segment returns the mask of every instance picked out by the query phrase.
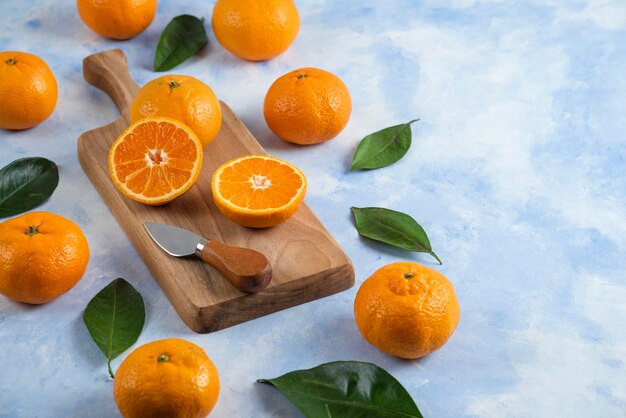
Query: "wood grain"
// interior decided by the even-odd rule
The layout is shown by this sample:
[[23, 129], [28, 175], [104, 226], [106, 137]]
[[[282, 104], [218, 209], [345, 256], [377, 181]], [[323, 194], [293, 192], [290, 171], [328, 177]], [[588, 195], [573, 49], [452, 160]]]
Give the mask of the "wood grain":
[[[218, 138], [206, 147], [202, 172], [195, 186], [186, 194], [166, 205], [155, 207], [142, 205], [127, 198], [117, 191], [108, 175], [107, 158], [110, 145], [129, 124], [128, 109], [138, 88], [129, 73], [126, 58], [121, 50], [111, 50], [86, 57], [83, 63], [84, 76], [87, 81], [110, 95], [121, 113], [120, 118], [108, 125], [84, 133], [78, 139], [78, 156], [82, 167], [135, 247], [140, 256], [183, 321], [195, 332], [206, 333], [221, 329], [280, 310], [330, 295], [349, 288], [354, 284], [354, 272], [351, 262], [334, 239], [305, 203], [289, 221], [272, 228], [258, 230], [242, 227], [225, 218], [213, 204], [210, 183], [212, 173], [223, 162], [245, 155], [266, 153], [256, 140], [228, 106], [222, 103], [223, 123]], [[236, 246], [252, 248], [267, 255], [272, 265], [273, 277], [268, 287], [260, 292], [252, 294], [241, 293], [214, 269], [196, 257], [178, 258], [169, 256], [154, 243], [143, 228], [143, 222], [164, 223], [188, 229], [202, 236]]]

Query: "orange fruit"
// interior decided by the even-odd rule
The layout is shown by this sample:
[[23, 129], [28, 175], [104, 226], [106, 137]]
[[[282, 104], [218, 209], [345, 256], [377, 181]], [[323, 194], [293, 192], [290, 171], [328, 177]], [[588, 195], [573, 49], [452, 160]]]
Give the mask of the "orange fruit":
[[192, 130], [185, 125], [171, 118], [156, 117], [143, 119], [133, 124], [122, 133], [111, 146], [109, 153], [109, 171], [115, 185], [124, 195], [139, 202], [150, 205], [158, 205], [166, 203], [187, 192], [197, 180], [202, 166], [203, 152], [201, 143]]
[[124, 418], [166, 417], [171, 418], [204, 418], [210, 413], [217, 401], [220, 387], [218, 370], [202, 348], [191, 342], [176, 338], [171, 338], [151, 342], [139, 347], [126, 357], [117, 370], [113, 384], [114, 399], [120, 412]]
[[144, 85], [138, 92], [131, 106], [130, 113], [131, 124], [147, 117], [160, 116], [169, 117], [180, 121], [191, 128], [196, 134], [204, 146], [213, 141], [219, 132], [222, 120], [220, 104], [215, 94], [209, 86], [194, 77], [181, 75], [164, 75], [153, 80]]
[[80, 228], [69, 220], [50, 212], [30, 212], [0, 223], [0, 294], [15, 301], [33, 304], [43, 304], [69, 291], [81, 278], [86, 270], [90, 255], [88, 243]]
[[212, 28], [219, 43], [230, 52], [240, 58], [252, 61], [268, 60], [284, 52], [294, 41], [298, 33], [300, 25], [300, 17], [293, 0], [217, 0], [212, 13]]
[[336, 137], [345, 127], [349, 119], [352, 107], [350, 94], [346, 86], [341, 79], [329, 72], [315, 68], [301, 68], [279, 77], [270, 87], [265, 97], [264, 104], [264, 117], [270, 129], [279, 137], [286, 141], [304, 145], [320, 143]]
[[234, 159], [223, 164], [213, 174], [211, 187], [214, 201], [217, 207], [226, 217], [243, 226], [258, 228], [271, 227], [285, 221], [297, 211], [305, 195], [307, 182], [303, 173], [295, 166], [287, 162], [274, 157], [259, 155], [251, 155]]
[[460, 310], [453, 286], [447, 278], [435, 270], [413, 262], [396, 262], [383, 267], [363, 282], [357, 293], [354, 303], [354, 312], [356, 323], [363, 337], [374, 346], [391, 355], [407, 359], [415, 359], [433, 352], [445, 344], [457, 327], [460, 316]]
[[119, 40], [124, 40], [132, 38], [145, 30], [150, 24], [155, 16], [157, 5], [157, 0], [77, 0], [77, 7], [80, 17], [87, 26], [96, 33], [104, 37]]
[[42, 122], [50, 116], [54, 110], [58, 99], [58, 91], [56, 79], [45, 61], [35, 55], [23, 52], [9, 51], [0, 52], [0, 128], [14, 130], [28, 129]]

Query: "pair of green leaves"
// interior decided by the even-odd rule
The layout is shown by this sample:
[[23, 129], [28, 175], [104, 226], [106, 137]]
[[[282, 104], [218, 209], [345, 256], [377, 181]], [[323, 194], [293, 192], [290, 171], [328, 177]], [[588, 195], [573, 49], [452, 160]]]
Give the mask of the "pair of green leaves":
[[88, 304], [83, 315], [84, 322], [93, 340], [108, 360], [108, 366], [109, 374], [114, 377], [111, 367], [111, 361], [118, 356], [136, 342], [143, 328], [145, 320], [145, 309], [142, 296], [136, 291], [132, 285], [122, 278], [117, 278], [98, 293]]
[[[433, 251], [427, 235], [423, 228], [410, 216], [404, 213], [384, 208], [371, 207], [367, 208], [359, 208], [353, 207], [352, 211], [357, 229], [360, 235], [400, 248], [415, 252], [422, 252], [431, 254], [441, 265], [441, 261]], [[351, 170], [375, 169], [388, 166], [400, 160], [408, 151], [411, 145], [411, 124], [420, 119], [416, 119], [407, 123], [390, 127], [366, 136], [360, 143], [353, 158]]]
[[273, 379], [261, 379], [257, 382], [273, 385], [279, 390], [308, 418], [336, 417], [349, 418], [419, 418], [423, 417], [415, 403], [404, 387], [391, 375], [383, 369], [373, 364], [353, 361], [340, 361], [320, 365], [311, 369], [294, 371]]
[[182, 15], [176, 17], [170, 21], [162, 33], [156, 49], [154, 61], [154, 71], [167, 71], [175, 67], [188, 59], [197, 53], [208, 41], [203, 19], [199, 19], [190, 15]]
[[47, 159], [39, 157], [17, 159], [0, 170], [0, 218], [16, 215], [35, 208], [47, 200], [54, 193], [59, 181], [58, 168], [55, 163]]

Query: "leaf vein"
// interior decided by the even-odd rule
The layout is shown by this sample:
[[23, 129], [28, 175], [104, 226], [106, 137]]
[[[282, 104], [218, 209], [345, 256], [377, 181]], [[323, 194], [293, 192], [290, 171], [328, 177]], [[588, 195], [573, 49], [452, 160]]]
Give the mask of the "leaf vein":
[[117, 294], [117, 286], [118, 285], [114, 286], [113, 305], [111, 322], [108, 345], [108, 359], [111, 360], [112, 358], [112, 354], [113, 340], [115, 320], [116, 316]]

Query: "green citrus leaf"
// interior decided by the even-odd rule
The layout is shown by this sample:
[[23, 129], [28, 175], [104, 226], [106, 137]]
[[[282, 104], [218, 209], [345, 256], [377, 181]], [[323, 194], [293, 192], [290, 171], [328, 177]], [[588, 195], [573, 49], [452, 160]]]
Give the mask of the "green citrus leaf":
[[348, 418], [419, 418], [423, 417], [409, 393], [396, 379], [383, 369], [373, 364], [354, 361], [339, 361], [323, 364], [311, 369], [294, 371], [273, 379], [259, 379], [258, 382], [273, 385], [280, 391], [308, 418], [331, 418], [335, 417]]
[[430, 254], [441, 264], [443, 263], [433, 251], [427, 235], [423, 228], [410, 216], [400, 212], [384, 208], [373, 207], [363, 208], [352, 207], [351, 209], [355, 220], [357, 231], [362, 236], [414, 252], [422, 252]]
[[195, 55], [198, 50], [207, 44], [208, 40], [203, 20], [190, 15], [182, 15], [174, 18], [170, 21], [162, 33], [155, 53], [154, 66], [154, 71], [167, 71], [175, 67]]
[[408, 151], [411, 145], [411, 124], [419, 120], [417, 119], [407, 123], [389, 127], [371, 134], [363, 138], [359, 144], [354, 155], [351, 168], [352, 171], [357, 170], [382, 168], [392, 164], [401, 159]]
[[142, 296], [136, 291], [132, 285], [122, 278], [114, 280], [97, 294], [88, 304], [83, 315], [83, 319], [93, 340], [109, 361], [109, 373], [113, 376], [110, 366], [110, 362], [136, 342], [143, 328], [145, 320], [145, 309]]
[[15, 160], [0, 170], [0, 218], [16, 215], [34, 208], [38, 206], [49, 198], [57, 187], [59, 179], [58, 169], [55, 163], [47, 159], [39, 157], [32, 157]]

